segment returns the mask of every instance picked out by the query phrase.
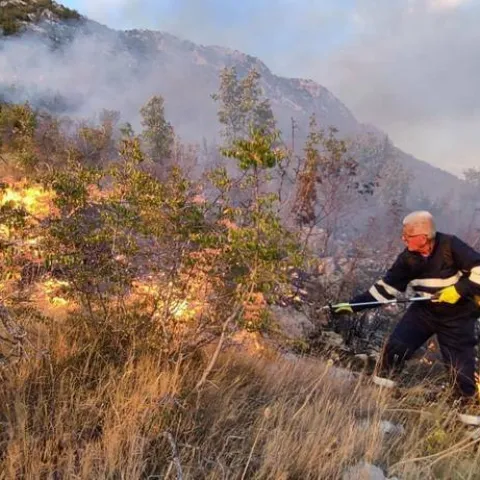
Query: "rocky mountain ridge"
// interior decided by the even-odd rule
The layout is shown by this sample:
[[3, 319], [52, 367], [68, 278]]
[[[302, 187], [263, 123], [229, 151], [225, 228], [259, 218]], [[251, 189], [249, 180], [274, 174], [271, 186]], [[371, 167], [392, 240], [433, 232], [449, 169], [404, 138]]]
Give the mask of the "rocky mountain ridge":
[[[262, 85], [287, 143], [292, 144], [292, 120], [295, 126], [295, 144], [299, 150], [308, 131], [308, 119], [314, 112], [321, 127], [335, 126], [342, 135], [354, 137], [361, 143], [365, 137], [367, 142], [380, 144], [386, 141], [386, 134], [372, 126], [358, 122], [348, 108], [326, 88], [311, 80], [277, 76], [259, 59], [241, 52], [218, 46], [204, 46], [158, 31], [142, 30], [116, 31], [89, 19], [50, 0], [3, 0], [0, 21], [5, 35], [0, 42], [3, 60], [3, 73], [0, 77], [0, 97], [14, 101], [29, 101], [34, 104], [52, 105], [63, 113], [91, 116], [104, 108], [119, 110], [124, 119], [138, 126], [139, 109], [151, 95], [160, 94], [166, 99], [166, 115], [184, 139], [200, 142], [203, 138], [211, 142], [219, 141], [219, 126], [216, 113], [217, 106], [210, 96], [218, 89], [219, 73], [223, 67], [235, 65], [240, 75], [255, 67], [262, 76]], [[469, 187], [465, 182], [444, 171], [403, 152], [391, 145], [390, 156], [410, 173], [412, 184], [410, 202], [412, 208], [429, 207], [423, 204], [426, 197], [435, 201], [447, 197], [457, 208]], [[5, 31], [5, 21], [16, 24], [16, 31]]]

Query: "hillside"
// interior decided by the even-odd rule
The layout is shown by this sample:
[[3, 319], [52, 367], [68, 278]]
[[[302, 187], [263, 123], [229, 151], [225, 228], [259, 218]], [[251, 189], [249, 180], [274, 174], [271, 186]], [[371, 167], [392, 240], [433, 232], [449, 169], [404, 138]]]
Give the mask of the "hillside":
[[[8, 34], [0, 44], [2, 55], [0, 61], [0, 97], [7, 100], [24, 101], [70, 115], [93, 116], [103, 108], [120, 111], [124, 119], [138, 127], [140, 106], [152, 95], [161, 94], [166, 100], [166, 115], [185, 140], [200, 142], [205, 139], [209, 142], [220, 141], [216, 105], [210, 97], [218, 88], [220, 70], [226, 66], [235, 65], [240, 76], [254, 66], [261, 74], [263, 87], [287, 143], [292, 144], [292, 118], [295, 122], [295, 144], [298, 152], [308, 131], [308, 119], [314, 112], [321, 127], [335, 126], [342, 134], [355, 137], [360, 144], [366, 139], [382, 144], [387, 136], [374, 127], [359, 123], [343, 103], [324, 87], [310, 80], [277, 76], [260, 60], [244, 53], [217, 46], [204, 46], [161, 32], [144, 30], [116, 31], [92, 21], [51, 1], [43, 0], [3, 0], [0, 24]], [[412, 186], [409, 197], [409, 206], [413, 208], [424, 207], [424, 198], [437, 200], [448, 197], [453, 210], [465, 209], [461, 199], [470, 191], [468, 185], [454, 176], [393, 147], [390, 160], [396, 160], [411, 174]]]
[[[379, 130], [359, 124], [344, 105], [321, 86], [308, 81], [276, 77], [257, 59], [218, 47], [201, 47], [158, 32], [115, 32], [51, 2], [0, 1], [5, 36], [0, 42], [0, 293], [0, 479], [34, 479], [246, 479], [455, 479], [478, 478], [480, 429], [460, 424], [455, 413], [466, 410], [453, 402], [452, 377], [442, 367], [438, 345], [429, 341], [408, 363], [394, 391], [376, 387], [371, 380], [388, 332], [407, 306], [403, 303], [340, 317], [324, 306], [351, 298], [353, 293], [370, 287], [401, 247], [398, 231], [407, 183], [402, 165], [418, 169], [410, 196], [441, 211], [448, 207], [419, 195], [437, 179], [450, 186], [451, 176], [396, 149]], [[216, 145], [193, 146], [176, 137], [163, 112], [164, 98], [155, 97], [137, 111], [152, 93], [165, 95], [169, 118], [187, 139], [214, 138], [219, 127], [209, 94], [218, 87], [218, 73], [225, 64], [236, 64], [241, 72], [253, 65], [261, 71], [263, 85], [284, 127], [286, 143], [291, 115], [297, 119], [299, 146], [306, 118], [314, 109], [323, 125], [337, 124], [348, 141], [314, 131], [298, 175], [287, 182], [287, 201], [269, 193], [268, 187], [283, 177], [293, 156], [268, 129], [255, 130], [226, 144], [220, 156]], [[235, 88], [233, 113], [243, 118], [243, 100], [251, 92]], [[198, 158], [220, 167], [203, 175], [192, 175]], [[364, 191], [365, 183], [379, 174], [381, 181], [374, 192]], [[286, 213], [290, 193], [302, 200]], [[256, 114], [264, 99], [254, 99], [248, 106]], [[106, 107], [123, 112], [104, 111], [90, 122], [92, 115]], [[361, 235], [354, 229], [366, 219]], [[299, 212], [310, 224], [297, 222]], [[353, 233], [349, 239], [340, 226]]]

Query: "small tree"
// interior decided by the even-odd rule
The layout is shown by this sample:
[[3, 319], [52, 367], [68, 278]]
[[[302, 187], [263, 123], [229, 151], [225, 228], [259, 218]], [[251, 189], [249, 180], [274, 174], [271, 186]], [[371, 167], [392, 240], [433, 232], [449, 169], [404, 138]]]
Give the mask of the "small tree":
[[464, 170], [463, 173], [464, 177], [467, 182], [476, 187], [480, 187], [480, 168], [476, 167], [475, 167]]
[[17, 167], [30, 170], [37, 165], [38, 159], [35, 147], [35, 133], [38, 122], [38, 116], [36, 111], [27, 103], [23, 104], [15, 105], [4, 104], [0, 105], [0, 153], [3, 149], [14, 152], [17, 160]]
[[[260, 307], [257, 317], [247, 320], [247, 328], [262, 328], [266, 303], [259, 302], [259, 298], [267, 299], [274, 297], [287, 281], [288, 266], [297, 265], [299, 261], [299, 242], [295, 234], [284, 227], [280, 215], [280, 204], [277, 194], [266, 192], [263, 188], [271, 171], [276, 168], [285, 156], [285, 152], [277, 147], [279, 133], [267, 134], [252, 127], [248, 138], [235, 140], [230, 147], [223, 148], [222, 152], [225, 157], [235, 159], [241, 173], [240, 180], [234, 180], [228, 177], [224, 169], [220, 169], [211, 177], [220, 192], [220, 206], [218, 223], [227, 227], [226, 235], [223, 239], [224, 260], [227, 266], [226, 276], [235, 285], [237, 301], [247, 306], [255, 303]], [[237, 183], [245, 194], [243, 203], [237, 204], [230, 194], [233, 183]]]
[[302, 168], [299, 173], [296, 193], [293, 205], [293, 212], [296, 216], [299, 224], [308, 226], [311, 230], [319, 225], [327, 230], [326, 241], [332, 233], [344, 210], [346, 205], [353, 203], [352, 195], [356, 193], [369, 193], [372, 186], [368, 184], [359, 184], [357, 176], [358, 163], [349, 155], [345, 141], [338, 139], [336, 129], [332, 128], [326, 133], [317, 126], [315, 115], [310, 118], [310, 130], [304, 150], [305, 156]]
[[228, 144], [239, 138], [244, 138], [248, 136], [250, 132], [250, 128], [260, 129], [266, 132], [273, 133], [275, 126], [275, 122], [270, 103], [268, 99], [262, 98], [262, 89], [260, 85], [260, 75], [255, 69], [251, 69], [244, 78], [239, 79], [235, 66], [225, 68], [221, 71], [220, 78], [220, 85], [218, 93], [212, 95], [213, 99], [220, 104], [218, 115], [219, 121], [225, 127], [222, 133]]
[[171, 156], [174, 139], [174, 131], [172, 125], [165, 119], [164, 99], [160, 96], [153, 96], [140, 110], [142, 118], [141, 124], [144, 128], [142, 134], [142, 138], [146, 144], [147, 152], [153, 161], [164, 165]]
[[72, 146], [70, 147], [75, 149], [79, 159], [86, 165], [96, 166], [108, 164], [111, 159], [115, 157], [116, 148], [115, 141], [116, 130], [120, 115], [118, 111], [103, 110], [100, 115], [100, 122], [99, 126], [90, 124], [86, 122], [81, 122], [77, 128]]

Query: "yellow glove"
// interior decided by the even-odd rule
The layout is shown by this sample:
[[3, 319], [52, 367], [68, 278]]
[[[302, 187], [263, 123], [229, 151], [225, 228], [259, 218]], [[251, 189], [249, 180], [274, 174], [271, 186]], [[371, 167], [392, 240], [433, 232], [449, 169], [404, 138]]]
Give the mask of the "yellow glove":
[[334, 308], [333, 313], [336, 314], [342, 315], [343, 314], [349, 314], [354, 313], [352, 308], [349, 303], [339, 303], [341, 304], [337, 304]]
[[441, 290], [438, 295], [435, 299], [436, 302], [443, 302], [451, 304], [455, 304], [461, 297], [457, 291], [454, 285], [452, 285]]

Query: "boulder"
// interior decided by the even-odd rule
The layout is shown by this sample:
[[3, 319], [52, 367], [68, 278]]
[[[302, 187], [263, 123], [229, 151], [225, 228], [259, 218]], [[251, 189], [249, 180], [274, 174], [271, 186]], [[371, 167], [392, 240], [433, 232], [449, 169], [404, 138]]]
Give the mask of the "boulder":
[[299, 311], [292, 307], [283, 307], [276, 305], [272, 305], [270, 308], [274, 320], [281, 330], [284, 335], [293, 340], [298, 339], [306, 339], [315, 329], [314, 325], [304, 313]]
[[354, 465], [346, 470], [342, 476], [342, 480], [400, 480], [396, 477], [387, 478], [384, 474], [382, 470], [378, 467], [367, 462], [359, 462], [358, 464]]

